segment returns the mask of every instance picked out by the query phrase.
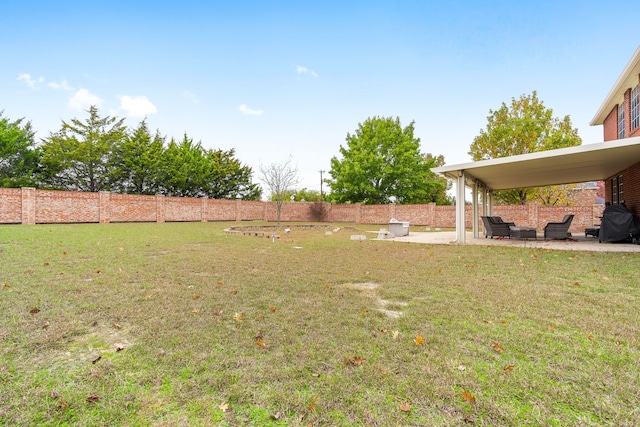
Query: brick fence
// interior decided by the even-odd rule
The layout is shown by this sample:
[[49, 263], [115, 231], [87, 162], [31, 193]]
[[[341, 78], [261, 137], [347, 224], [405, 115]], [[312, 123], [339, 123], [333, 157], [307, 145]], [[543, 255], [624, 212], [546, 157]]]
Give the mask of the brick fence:
[[[271, 202], [211, 199], [119, 194], [104, 192], [94, 193], [67, 191], [37, 190], [32, 188], [10, 189], [0, 188], [0, 224], [94, 223], [129, 222], [241, 221], [252, 220], [276, 221], [277, 217], [275, 203]], [[387, 224], [391, 218], [410, 222], [411, 225], [447, 228], [455, 228], [455, 206], [437, 206], [433, 203], [420, 205], [382, 205], [334, 204], [323, 202], [284, 202], [280, 219], [285, 222], [344, 222], [366, 224]], [[571, 228], [574, 233], [599, 223], [603, 208], [597, 205], [561, 207], [551, 207], [530, 204], [499, 206], [494, 207], [494, 214], [522, 226], [530, 226], [542, 231], [547, 222], [560, 220], [569, 212], [575, 215]], [[466, 206], [466, 226], [470, 228], [472, 224], [472, 206]]]

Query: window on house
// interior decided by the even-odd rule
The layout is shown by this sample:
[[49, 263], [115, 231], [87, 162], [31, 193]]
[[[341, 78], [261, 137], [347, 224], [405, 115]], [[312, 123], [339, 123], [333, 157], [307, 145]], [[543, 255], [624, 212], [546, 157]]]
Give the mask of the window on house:
[[617, 178], [612, 178], [611, 183], [611, 190], [612, 204], [614, 205], [618, 204], [618, 195], [617, 188], [618, 190], [617, 183]]
[[640, 105], [639, 107], [640, 100], [638, 90], [638, 86], [637, 84], [633, 90], [632, 89], [631, 96], [631, 110], [630, 114], [631, 120], [631, 129], [633, 130], [640, 126]]
[[618, 139], [622, 139], [625, 137], [624, 132], [624, 105], [622, 102], [618, 107]]
[[619, 175], [617, 179], [617, 183], [618, 191], [617, 190], [618, 195], [618, 199], [619, 203], [623, 203], [624, 201], [623, 182], [623, 176], [621, 175]]

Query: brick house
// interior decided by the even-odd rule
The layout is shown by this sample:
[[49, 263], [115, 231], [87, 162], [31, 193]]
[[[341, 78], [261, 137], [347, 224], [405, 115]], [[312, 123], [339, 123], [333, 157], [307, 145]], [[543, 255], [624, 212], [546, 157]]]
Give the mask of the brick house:
[[[640, 46], [634, 54], [595, 116], [590, 125], [604, 125], [604, 138], [603, 142], [454, 165], [446, 165], [431, 170], [455, 182], [457, 200], [465, 200], [465, 187], [472, 188], [472, 224], [474, 237], [479, 237], [479, 199], [482, 199], [482, 211], [484, 215], [493, 215], [493, 191], [594, 181], [605, 181], [605, 201], [615, 204], [624, 203], [640, 218], [640, 101], [639, 97], [640, 69]], [[466, 243], [464, 203], [456, 204], [456, 243]]]
[[[598, 125], [603, 125], [603, 141], [619, 140], [636, 137], [640, 137], [640, 96], [639, 92], [640, 80], [640, 47], [638, 47], [594, 117], [590, 124], [593, 126]], [[633, 211], [636, 216], [640, 216], [640, 161], [629, 167], [618, 171], [605, 179], [605, 200], [613, 204], [619, 204], [623, 202]]]

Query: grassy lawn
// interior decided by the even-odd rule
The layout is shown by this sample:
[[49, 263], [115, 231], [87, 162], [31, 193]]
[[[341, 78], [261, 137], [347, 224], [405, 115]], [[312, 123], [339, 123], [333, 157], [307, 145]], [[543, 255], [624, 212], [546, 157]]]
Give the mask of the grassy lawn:
[[228, 223], [0, 226], [0, 425], [252, 426], [483, 426], [548, 425], [553, 426], [640, 425], [640, 258], [639, 254], [565, 252], [536, 249], [477, 246], [437, 246], [381, 241], [352, 241], [348, 236], [379, 228], [362, 226], [326, 234], [324, 228], [293, 231], [277, 240], [223, 234]]

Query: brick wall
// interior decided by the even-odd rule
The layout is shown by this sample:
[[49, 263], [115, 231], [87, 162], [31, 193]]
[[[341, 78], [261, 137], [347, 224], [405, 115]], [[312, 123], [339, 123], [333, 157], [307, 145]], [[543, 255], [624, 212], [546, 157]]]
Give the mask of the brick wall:
[[[141, 222], [216, 221], [232, 221], [263, 220], [273, 222], [277, 219], [276, 204], [271, 202], [250, 201], [116, 194], [106, 192], [94, 193], [36, 190], [32, 188], [14, 189], [0, 189], [0, 224]], [[372, 205], [350, 204], [337, 205], [315, 202], [292, 202], [283, 204], [281, 218], [282, 222], [339, 222], [386, 225], [391, 218], [410, 222], [413, 227], [424, 226], [447, 228], [454, 228], [456, 220], [455, 206], [438, 206], [434, 204], [414, 205]], [[494, 214], [523, 226], [530, 226], [542, 230], [548, 221], [560, 221], [567, 212], [576, 215], [570, 230], [578, 231], [598, 223], [603, 207], [592, 205], [561, 207], [546, 207], [533, 204], [523, 205], [494, 206]], [[640, 188], [640, 164], [624, 172], [625, 186], [629, 189], [633, 184]], [[466, 208], [466, 227], [472, 227], [472, 208], [469, 204]], [[640, 207], [640, 194], [627, 201]]]
[[612, 198], [611, 189], [611, 179], [621, 175], [623, 178], [623, 185], [624, 193], [623, 198], [626, 205], [637, 217], [640, 217], [640, 163], [638, 163], [633, 166], [620, 172], [614, 176], [608, 178], [605, 182], [605, 200], [611, 202]]
[[100, 223], [100, 193], [81, 192], [73, 191], [35, 190], [35, 223]]
[[22, 223], [22, 189], [4, 188], [0, 188], [0, 223]]
[[618, 139], [617, 120], [618, 108], [617, 104], [608, 115], [605, 119], [603, 123], [603, 135], [604, 141], [610, 141]]

